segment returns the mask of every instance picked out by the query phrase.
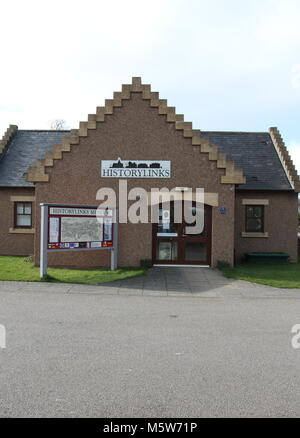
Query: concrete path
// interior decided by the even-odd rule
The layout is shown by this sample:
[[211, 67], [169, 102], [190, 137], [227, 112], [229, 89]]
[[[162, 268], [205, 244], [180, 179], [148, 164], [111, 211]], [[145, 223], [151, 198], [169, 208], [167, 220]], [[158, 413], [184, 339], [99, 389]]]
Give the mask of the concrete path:
[[64, 284], [56, 283], [10, 282], [0, 282], [0, 287], [2, 291], [29, 292], [35, 291], [40, 292], [76, 294], [94, 294], [136, 296], [152, 296], [163, 297], [168, 296], [202, 298], [225, 298], [227, 297], [238, 298], [242, 297], [251, 298], [285, 297], [300, 298], [300, 289], [281, 289], [238, 280], [228, 279], [223, 276], [222, 273], [216, 270], [207, 268], [186, 268], [156, 267], [149, 270], [146, 275], [134, 278], [97, 285]]
[[292, 327], [300, 323], [300, 290], [284, 290], [224, 279], [220, 273], [209, 269], [194, 269], [158, 268], [149, 271], [148, 276], [97, 286], [36, 283], [0, 282], [0, 324], [6, 327], [6, 349], [0, 348], [0, 417], [181, 417], [300, 417], [300, 350], [292, 347]]

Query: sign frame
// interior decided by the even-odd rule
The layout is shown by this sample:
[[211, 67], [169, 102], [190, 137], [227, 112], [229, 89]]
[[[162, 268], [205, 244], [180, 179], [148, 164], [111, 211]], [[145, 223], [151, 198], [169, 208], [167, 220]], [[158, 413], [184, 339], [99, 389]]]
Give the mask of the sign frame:
[[[112, 220], [112, 246], [107, 246], [84, 248], [68, 248], [50, 249], [48, 248], [49, 230], [49, 226], [50, 218], [53, 218], [61, 216], [68, 217], [78, 217], [77, 215], [50, 215], [49, 212], [51, 208], [80, 209], [94, 209], [98, 211], [99, 205], [87, 205], [48, 203], [40, 203], [41, 211], [40, 236], [40, 278], [45, 278], [47, 274], [48, 253], [58, 252], [62, 253], [67, 252], [71, 252], [97, 250], [111, 250], [111, 270], [116, 270], [118, 263], [118, 207], [109, 207], [108, 210], [112, 210], [112, 216], [108, 216], [115, 218], [115, 222]], [[88, 217], [84, 215], [79, 215], [79, 217]], [[95, 217], [93, 214], [91, 217]]]
[[100, 167], [100, 172], [101, 178], [134, 179], [171, 179], [171, 160], [138, 160], [134, 159], [128, 160], [129, 159], [124, 160], [119, 157], [115, 160], [101, 160]]

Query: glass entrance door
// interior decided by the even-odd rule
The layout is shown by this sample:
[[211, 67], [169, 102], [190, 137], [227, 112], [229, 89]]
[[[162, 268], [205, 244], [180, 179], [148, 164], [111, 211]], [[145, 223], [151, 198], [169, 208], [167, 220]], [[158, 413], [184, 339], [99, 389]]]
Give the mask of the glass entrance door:
[[153, 224], [153, 263], [158, 264], [165, 264], [210, 265], [211, 259], [211, 207], [205, 205], [204, 214], [204, 228], [202, 234], [188, 234], [188, 226], [185, 222], [178, 224], [174, 223], [174, 205], [171, 203], [170, 211], [164, 211], [160, 209], [159, 220], [159, 224]]

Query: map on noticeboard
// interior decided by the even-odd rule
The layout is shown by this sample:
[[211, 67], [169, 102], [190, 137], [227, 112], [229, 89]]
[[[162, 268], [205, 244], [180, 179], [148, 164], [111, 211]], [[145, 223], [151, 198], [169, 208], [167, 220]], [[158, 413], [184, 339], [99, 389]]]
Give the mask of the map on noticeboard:
[[113, 211], [110, 209], [97, 210], [96, 208], [86, 207], [82, 208], [70, 207], [49, 207], [48, 250], [99, 249], [113, 247]]
[[96, 218], [92, 217], [61, 217], [61, 242], [65, 243], [68, 242], [74, 242], [103, 241], [103, 227], [97, 222]]

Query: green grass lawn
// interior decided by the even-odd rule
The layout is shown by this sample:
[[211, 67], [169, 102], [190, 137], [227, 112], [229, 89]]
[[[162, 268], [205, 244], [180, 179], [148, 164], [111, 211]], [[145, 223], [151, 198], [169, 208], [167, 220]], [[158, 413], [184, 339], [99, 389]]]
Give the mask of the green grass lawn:
[[222, 271], [225, 277], [248, 281], [280, 288], [300, 288], [300, 262], [296, 263], [278, 263], [274, 264], [268, 263], [269, 264], [257, 263], [245, 263], [232, 268], [224, 268]]
[[22, 257], [18, 257], [0, 256], [0, 280], [13, 281], [24, 281], [37, 282], [41, 281], [67, 283], [94, 284], [98, 284], [122, 279], [135, 277], [144, 274], [146, 270], [143, 268], [123, 268], [115, 271], [105, 270], [81, 270], [65, 269], [49, 268], [47, 271], [48, 275], [45, 280], [41, 280], [39, 276], [39, 268], [34, 266], [34, 264], [29, 259]]

